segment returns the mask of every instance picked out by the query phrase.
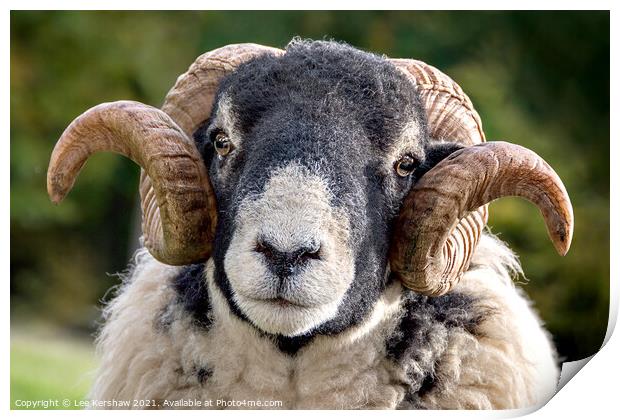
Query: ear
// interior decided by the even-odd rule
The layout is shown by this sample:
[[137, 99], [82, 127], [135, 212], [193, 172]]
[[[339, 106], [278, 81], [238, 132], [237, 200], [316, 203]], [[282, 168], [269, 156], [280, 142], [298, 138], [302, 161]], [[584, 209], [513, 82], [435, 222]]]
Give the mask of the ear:
[[416, 171], [416, 179], [418, 179], [440, 162], [454, 152], [465, 147], [462, 144], [454, 142], [441, 142], [431, 139], [425, 150], [425, 158], [423, 162]]

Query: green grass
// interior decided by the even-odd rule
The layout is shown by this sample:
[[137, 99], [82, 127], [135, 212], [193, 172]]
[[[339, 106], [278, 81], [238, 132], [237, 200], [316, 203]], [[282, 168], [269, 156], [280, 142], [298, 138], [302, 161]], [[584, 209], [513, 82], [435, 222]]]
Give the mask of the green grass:
[[[22, 409], [26, 407], [16, 405], [17, 400], [36, 402], [34, 401], [59, 401], [59, 407], [50, 406], [47, 408], [74, 409], [80, 408], [73, 402], [83, 400], [89, 389], [92, 382], [93, 372], [96, 365], [93, 346], [90, 340], [76, 337], [55, 329], [13, 326], [11, 330], [11, 409]], [[67, 398], [70, 402], [70, 407], [63, 407], [61, 402]]]

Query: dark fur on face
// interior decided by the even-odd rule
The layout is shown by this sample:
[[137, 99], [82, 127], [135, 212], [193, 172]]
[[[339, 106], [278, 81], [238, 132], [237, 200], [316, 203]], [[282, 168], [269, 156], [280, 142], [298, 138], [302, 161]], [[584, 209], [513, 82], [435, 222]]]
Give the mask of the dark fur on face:
[[[355, 257], [355, 279], [347, 291], [335, 317], [302, 336], [273, 338], [282, 351], [293, 353], [317, 334], [336, 334], [362, 321], [391, 280], [385, 276], [393, 221], [405, 196], [417, 178], [460, 146], [453, 144], [433, 144], [428, 136], [424, 111], [413, 83], [387, 60], [340, 43], [293, 41], [282, 57], [264, 55], [242, 65], [222, 81], [211, 118], [197, 132], [195, 137], [209, 169], [218, 204], [218, 224], [214, 248], [215, 280], [236, 316], [249, 321], [234, 302], [232, 290], [224, 269], [224, 259], [233, 235], [238, 206], [244, 197], [262, 192], [272, 171], [292, 162], [311, 168], [318, 168], [333, 194], [331, 206], [343, 209], [350, 218], [350, 246]], [[212, 144], [218, 132], [225, 128], [212, 123], [222, 98], [229, 99], [242, 140], [239, 150], [231, 158], [216, 159]], [[406, 141], [413, 145], [403, 152], [410, 155], [420, 164], [412, 175], [400, 178], [394, 170], [394, 162], [387, 152], [402, 140], [407, 127], [413, 123], [418, 127], [416, 138]], [[223, 168], [227, 170], [225, 180], [217, 175]], [[193, 302], [191, 312], [200, 307]]]

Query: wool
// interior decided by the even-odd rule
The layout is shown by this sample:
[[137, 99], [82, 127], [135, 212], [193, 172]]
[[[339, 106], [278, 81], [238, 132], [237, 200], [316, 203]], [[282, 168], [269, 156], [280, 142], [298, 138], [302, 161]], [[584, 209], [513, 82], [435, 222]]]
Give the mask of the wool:
[[[210, 306], [206, 307], [209, 325], [195, 323], [195, 314], [185, 306], [176, 280], [185, 269], [161, 264], [144, 251], [138, 252], [131, 274], [126, 277], [118, 294], [105, 309], [105, 323], [96, 342], [101, 363], [90, 397], [99, 400], [154, 400], [159, 403], [192, 399], [207, 400], [282, 400], [282, 408], [423, 408], [430, 409], [519, 408], [545, 403], [554, 393], [558, 375], [556, 359], [549, 337], [527, 298], [512, 282], [513, 273], [520, 271], [517, 259], [505, 245], [489, 234], [484, 234], [474, 254], [471, 267], [453, 292], [442, 298], [423, 297], [404, 289], [395, 281], [387, 287], [363, 322], [337, 334], [316, 336], [292, 356], [280, 350], [274, 338], [235, 315], [213, 279], [213, 260], [208, 262], [199, 278], [207, 284]], [[166, 314], [166, 328], [161, 327], [162, 312]]]

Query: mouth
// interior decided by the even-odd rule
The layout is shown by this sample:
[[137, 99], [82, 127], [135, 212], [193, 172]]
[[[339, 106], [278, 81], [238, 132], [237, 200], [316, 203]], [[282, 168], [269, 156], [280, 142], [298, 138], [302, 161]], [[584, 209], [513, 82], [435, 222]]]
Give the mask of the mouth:
[[308, 309], [312, 308], [311, 306], [298, 303], [279, 296], [274, 298], [258, 298], [243, 296], [246, 299], [252, 302], [256, 303], [272, 305], [284, 309]]
[[294, 307], [303, 307], [290, 301], [283, 298], [273, 298], [271, 299], [266, 299], [263, 301], [283, 308]]
[[247, 294], [235, 293], [234, 299], [239, 308], [251, 322], [255, 326], [262, 331], [273, 334], [280, 334], [286, 336], [296, 336], [304, 333], [333, 317], [337, 311], [338, 301], [333, 301], [323, 304], [315, 304], [311, 302], [299, 302], [295, 296], [288, 296], [276, 293], [263, 295], [251, 293]]

